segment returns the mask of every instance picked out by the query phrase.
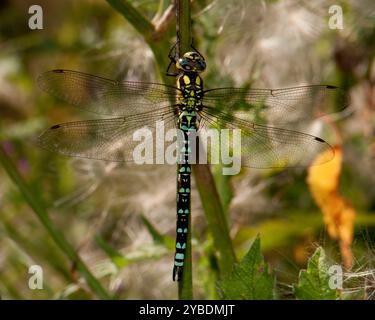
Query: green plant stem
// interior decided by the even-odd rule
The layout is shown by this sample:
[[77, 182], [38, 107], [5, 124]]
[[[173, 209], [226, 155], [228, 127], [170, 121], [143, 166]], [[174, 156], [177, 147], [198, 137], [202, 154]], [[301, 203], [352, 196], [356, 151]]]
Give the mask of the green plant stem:
[[[33, 242], [29, 241], [28, 235], [23, 232], [12, 223], [6, 215], [5, 212], [2, 212], [2, 224], [9, 238], [13, 241], [33, 258], [38, 261], [43, 260], [47, 260], [52, 267], [63, 277], [65, 281], [72, 282], [73, 277], [67, 266], [66, 260], [59, 250], [56, 250], [56, 246], [51, 246], [50, 241], [46, 242], [42, 250], [38, 249]], [[45, 251], [49, 251], [48, 253]]]
[[57, 245], [76, 266], [79, 271], [86, 281], [91, 290], [101, 299], [110, 299], [110, 296], [101, 285], [99, 281], [94, 277], [85, 264], [80, 258], [71, 245], [66, 240], [63, 235], [53, 224], [49, 218], [47, 212], [44, 207], [31, 190], [21, 176], [12, 162], [9, 158], [1, 145], [0, 146], [0, 162], [10, 178], [17, 187], [43, 226], [47, 231]]
[[208, 165], [193, 165], [193, 172], [198, 190], [209, 228], [213, 236], [215, 248], [218, 253], [218, 261], [220, 272], [220, 277], [229, 275], [236, 260], [234, 251], [230, 237], [227, 222], [218, 192], [217, 191], [214, 179]]
[[[176, 18], [176, 28], [178, 40], [178, 45], [176, 49], [177, 57], [179, 57], [181, 53], [188, 52], [191, 42], [191, 27], [190, 20], [191, 22], [190, 9], [190, 1], [184, 0], [175, 0]], [[178, 295], [180, 300], [193, 299], [192, 278], [192, 266], [191, 243], [191, 213], [188, 218], [189, 220], [189, 225], [187, 239], [187, 244], [185, 254], [184, 268], [182, 280], [178, 284]]]
[[[220, 271], [221, 275], [226, 275], [230, 273], [236, 259], [229, 234], [226, 217], [218, 194], [214, 179], [208, 165], [193, 165], [193, 172], [204, 210], [210, 230], [213, 235], [215, 247], [218, 253]], [[176, 2], [176, 9], [178, 13], [177, 18], [177, 30], [179, 37], [179, 53], [182, 54], [191, 50], [192, 37], [191, 30], [190, 1], [178, 0]]]
[[[213, 235], [215, 247], [218, 253], [220, 272], [222, 276], [230, 274], [235, 260], [235, 256], [230, 237], [226, 219], [222, 206], [210, 168], [206, 165], [193, 165], [193, 173], [210, 230]], [[190, 1], [182, 0], [176, 0], [176, 19], [177, 33], [179, 38], [177, 54], [179, 55], [191, 50], [192, 36], [191, 28]], [[192, 280], [184, 278], [179, 288], [180, 298], [185, 298], [182, 294], [184, 290], [189, 291], [189, 285], [192, 284]], [[184, 277], [191, 274], [191, 262], [186, 260], [184, 268]], [[186, 258], [191, 260], [191, 251], [189, 247], [191, 246], [191, 239], [188, 234], [187, 251]]]
[[[163, 39], [155, 35], [155, 27], [145, 18], [126, 0], [105, 0], [117, 11], [142, 35], [154, 54], [159, 70], [161, 77], [166, 84], [173, 84], [171, 77], [166, 77], [165, 72], [169, 63], [168, 53], [169, 47], [168, 38], [164, 37]], [[177, 26], [177, 30], [180, 30], [180, 46], [176, 50], [187, 50], [191, 43], [190, 24], [190, 6], [189, 1], [183, 0], [175, 2], [177, 20], [181, 23]], [[191, 233], [189, 228], [185, 258], [183, 278], [179, 283], [178, 293], [179, 299], [192, 299], [192, 270], [191, 247]], [[189, 225], [191, 225], [190, 215], [189, 217]], [[179, 5], [180, 10], [176, 9]]]
[[[154, 25], [149, 21], [135, 8], [126, 0], [106, 0], [112, 7], [124, 17], [126, 21], [130, 23], [142, 36], [151, 49], [153, 53], [158, 66], [160, 75], [164, 82], [168, 84], [173, 84], [171, 78], [165, 76], [165, 71], [169, 63], [169, 59], [167, 53], [169, 49], [169, 43], [167, 37], [162, 37], [156, 33]], [[168, 34], [168, 30], [163, 33]]]
[[178, 39], [177, 54], [178, 57], [182, 56], [186, 52], [191, 51], [192, 36], [191, 31], [191, 22], [190, 5], [190, 1], [182, 0], [176, 0], [175, 4], [176, 10], [176, 30]]
[[[220, 271], [221, 275], [225, 275], [231, 272], [233, 264], [236, 259], [230, 238], [226, 219], [213, 177], [209, 167], [200, 165], [201, 166], [193, 166], [193, 172], [209, 227], [213, 235], [215, 247], [218, 253]], [[169, 47], [168, 37], [162, 38], [155, 36], [155, 30], [152, 24], [145, 18], [126, 0], [106, 0], [113, 8], [123, 15], [144, 38], [152, 50], [159, 67], [159, 71], [165, 83], [171, 84], [171, 78], [165, 77], [165, 71], [169, 62], [167, 54]], [[191, 50], [192, 37], [191, 28], [190, 1], [186, 0], [175, 0], [176, 18], [176, 26], [179, 37], [179, 45], [177, 48], [177, 56], [181, 53]], [[183, 280], [179, 284], [179, 299], [192, 299], [191, 236], [189, 227]]]
[[139, 33], [143, 35], [148, 43], [150, 38], [151, 38], [154, 31], [154, 28], [151, 22], [150, 22], [137, 10], [126, 0], [106, 0], [113, 8], [124, 16], [126, 20], [134, 26]]

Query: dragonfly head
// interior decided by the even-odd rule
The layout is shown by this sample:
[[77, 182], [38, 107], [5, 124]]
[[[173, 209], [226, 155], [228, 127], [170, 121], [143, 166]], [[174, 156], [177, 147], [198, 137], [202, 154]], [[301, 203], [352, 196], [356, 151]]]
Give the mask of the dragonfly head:
[[206, 63], [204, 57], [199, 54], [196, 52], [186, 52], [183, 56], [182, 58], [178, 59], [177, 63], [176, 64], [177, 69], [178, 69], [182, 70], [186, 72], [195, 72], [199, 73], [204, 71], [206, 67]]

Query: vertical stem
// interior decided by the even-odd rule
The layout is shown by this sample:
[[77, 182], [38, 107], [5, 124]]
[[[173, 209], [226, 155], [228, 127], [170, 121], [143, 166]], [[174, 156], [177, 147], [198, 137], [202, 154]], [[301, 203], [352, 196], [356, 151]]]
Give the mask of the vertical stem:
[[[215, 247], [219, 256], [219, 264], [221, 276], [229, 274], [235, 261], [235, 255], [229, 235], [229, 231], [225, 215], [220, 200], [212, 174], [208, 165], [193, 165], [193, 172], [204, 210], [208, 222], [209, 228], [213, 235]], [[191, 50], [192, 37], [191, 32], [190, 1], [186, 0], [176, 0], [177, 20], [177, 31], [179, 38], [179, 44], [178, 49], [181, 54]]]
[[229, 230], [223, 208], [218, 194], [213, 176], [208, 165], [201, 164], [199, 165], [193, 165], [193, 172], [203, 208], [204, 210], [210, 232], [212, 233], [215, 247], [218, 253], [218, 261], [221, 277], [231, 273], [233, 264], [236, 260], [231, 240], [229, 234]]
[[176, 28], [178, 41], [177, 52], [178, 57], [186, 52], [191, 51], [191, 39], [192, 41], [191, 28], [190, 0], [176, 0]]
[[[172, 84], [171, 79], [164, 74], [169, 62], [169, 59], [166, 53], [169, 49], [170, 44], [167, 37], [161, 37], [157, 32], [153, 24], [149, 21], [132, 5], [130, 1], [124, 0], [106, 0], [109, 4], [127, 20], [143, 37], [149, 46], [153, 53], [160, 73], [161, 77], [166, 84]], [[162, 34], [168, 34], [172, 32], [172, 25], [169, 33], [169, 25], [166, 31]]]
[[[193, 166], [193, 173], [210, 230], [213, 235], [215, 247], [218, 253], [220, 274], [225, 275], [231, 272], [232, 266], [236, 259], [230, 238], [226, 219], [214, 181], [211, 171], [207, 165]], [[144, 18], [131, 5], [127, 0], [105, 0], [109, 3], [127, 19], [144, 37], [150, 46], [160, 67], [159, 70], [165, 70], [169, 61], [165, 55], [165, 49], [168, 45], [168, 41], [156, 43], [153, 35], [154, 31], [149, 22], [144, 22]], [[191, 50], [192, 37], [191, 32], [190, 0], [175, 0], [177, 29], [179, 44], [176, 49], [177, 56]], [[189, 227], [187, 242], [186, 259], [183, 280], [179, 282], [179, 299], [191, 299], [192, 297], [191, 234]], [[168, 84], [170, 79], [162, 75], [165, 82]]]
[[[176, 48], [177, 59], [178, 57], [185, 52], [189, 51], [190, 46], [191, 42], [190, 5], [190, 0], [175, 0], [176, 14], [176, 27], [178, 44]], [[184, 269], [182, 279], [178, 284], [178, 294], [179, 298], [184, 300], [193, 298], [192, 283], [192, 267], [191, 244], [191, 209], [188, 219], [189, 219], [189, 225], [187, 239], [187, 243], [186, 247], [185, 256]]]
[[[231, 273], [233, 265], [236, 260], [234, 251], [230, 237], [227, 222], [211, 171], [208, 165], [192, 165], [193, 172], [210, 231], [213, 236], [215, 247], [218, 253], [218, 260], [221, 277]], [[191, 30], [190, 1], [186, 0], [176, 0], [176, 12], [177, 34], [179, 42], [177, 48], [177, 56], [191, 50], [192, 37]], [[188, 284], [191, 285], [191, 279], [186, 279], [191, 271], [191, 251], [190, 232], [191, 228], [189, 228], [189, 233], [188, 237], [186, 259], [190, 261], [185, 264], [187, 271], [178, 292], [183, 292], [183, 287]]]

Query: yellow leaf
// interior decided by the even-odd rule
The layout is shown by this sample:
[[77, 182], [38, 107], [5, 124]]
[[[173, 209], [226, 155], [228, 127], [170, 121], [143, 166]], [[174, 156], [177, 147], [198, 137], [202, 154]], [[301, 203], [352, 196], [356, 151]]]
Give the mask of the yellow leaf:
[[[313, 163], [309, 168], [308, 175], [308, 183], [313, 193], [317, 195], [318, 197], [327, 195], [327, 194], [336, 190], [338, 186], [338, 182], [341, 171], [342, 156], [342, 152], [339, 146], [334, 147], [335, 155], [331, 161], [327, 162], [324, 161], [332, 156], [330, 151], [319, 154]], [[317, 165], [318, 163], [322, 163], [326, 162], [321, 165]]]
[[353, 226], [356, 213], [352, 206], [339, 194], [338, 190], [339, 180], [341, 172], [342, 156], [342, 151], [340, 146], [335, 146], [335, 157], [330, 161], [322, 165], [315, 165], [322, 162], [332, 153], [328, 152], [324, 152], [317, 156], [311, 167], [309, 166], [307, 182], [313, 197], [323, 214], [323, 219], [330, 237], [337, 239], [339, 243], [344, 266], [350, 270], [353, 259], [351, 249], [351, 245], [353, 238]]

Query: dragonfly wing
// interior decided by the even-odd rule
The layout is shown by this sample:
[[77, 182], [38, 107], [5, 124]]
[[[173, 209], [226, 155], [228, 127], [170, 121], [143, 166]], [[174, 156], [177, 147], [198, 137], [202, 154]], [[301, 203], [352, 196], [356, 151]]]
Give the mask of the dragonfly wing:
[[65, 123], [52, 126], [39, 136], [39, 144], [47, 150], [69, 156], [88, 158], [101, 160], [135, 162], [133, 151], [141, 144], [151, 147], [151, 153], [145, 154], [145, 161], [154, 161], [158, 149], [164, 149], [166, 144], [165, 139], [160, 140], [155, 146], [155, 139], [157, 134], [161, 135], [169, 129], [176, 127], [173, 113], [169, 112], [162, 114], [149, 116], [145, 115], [107, 119], [91, 120]]
[[334, 112], [334, 107], [338, 106], [343, 109], [348, 105], [348, 98], [344, 91], [338, 87], [326, 85], [311, 85], [307, 86], [303, 86], [279, 89], [232, 88], [222, 88], [209, 90], [205, 91], [203, 103], [206, 107], [211, 107], [213, 112], [217, 111], [232, 112], [236, 112], [237, 117], [252, 121], [259, 123], [286, 123], [312, 119]]
[[[257, 124], [239, 119], [232, 116], [223, 114], [218, 115], [211, 113], [211, 109], [204, 109], [201, 113], [204, 128], [229, 129], [241, 129], [237, 132], [240, 137], [240, 149], [231, 150], [233, 156], [240, 157], [242, 166], [257, 168], [266, 168], [303, 167], [311, 165], [312, 162], [317, 154], [324, 151], [328, 152], [330, 156], [324, 159], [325, 163], [334, 157], [334, 149], [326, 142], [322, 139], [305, 133]], [[209, 149], [209, 160], [212, 152], [219, 153], [220, 145], [215, 145]]]
[[41, 89], [75, 106], [86, 110], [92, 112], [105, 115], [126, 116], [146, 112], [153, 111], [167, 106], [173, 104], [179, 89], [161, 84], [125, 81], [121, 82], [107, 79], [92, 75], [80, 72], [67, 70], [54, 70], [43, 73], [39, 76], [37, 81]]

